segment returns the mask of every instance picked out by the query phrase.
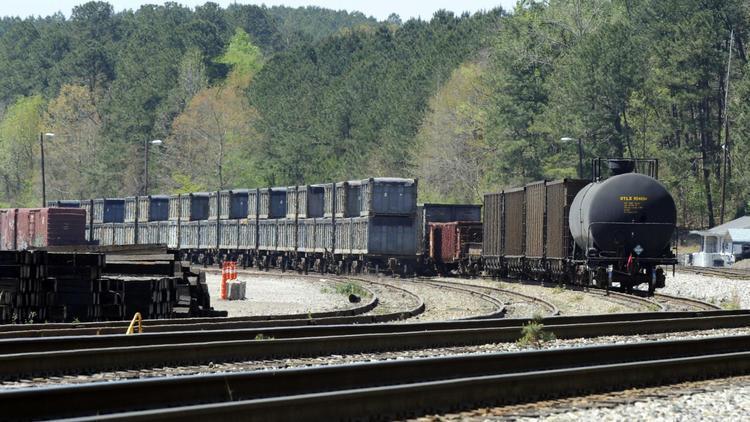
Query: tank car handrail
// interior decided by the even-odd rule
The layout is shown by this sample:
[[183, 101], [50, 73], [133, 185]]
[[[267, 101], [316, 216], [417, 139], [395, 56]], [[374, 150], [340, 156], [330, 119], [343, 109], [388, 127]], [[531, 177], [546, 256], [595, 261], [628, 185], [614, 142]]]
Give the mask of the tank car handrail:
[[592, 222], [588, 225], [587, 230], [587, 240], [586, 249], [584, 252], [584, 256], [588, 257], [588, 249], [594, 245], [588, 244], [592, 237], [592, 226], [599, 225], [632, 225], [643, 226], [647, 225], [656, 226], [674, 226], [674, 223], [668, 223], [646, 222], [612, 222], [600, 221], [598, 222]]

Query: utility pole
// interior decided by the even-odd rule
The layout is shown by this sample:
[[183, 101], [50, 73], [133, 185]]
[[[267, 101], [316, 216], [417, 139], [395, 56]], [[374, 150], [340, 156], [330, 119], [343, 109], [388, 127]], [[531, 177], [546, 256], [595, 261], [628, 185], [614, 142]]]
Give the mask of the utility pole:
[[730, 33], [729, 54], [728, 53], [727, 69], [725, 81], [724, 116], [724, 134], [723, 157], [723, 171], [722, 184], [721, 201], [720, 224], [724, 223], [726, 199], [726, 193], [727, 183], [729, 176], [728, 172], [729, 150], [730, 145], [728, 113], [728, 98], [730, 74], [733, 43], [733, 28]]

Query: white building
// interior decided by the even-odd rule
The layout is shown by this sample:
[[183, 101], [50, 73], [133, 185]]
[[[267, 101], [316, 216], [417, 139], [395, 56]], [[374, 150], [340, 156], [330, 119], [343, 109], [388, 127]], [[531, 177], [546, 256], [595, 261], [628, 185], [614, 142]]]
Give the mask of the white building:
[[750, 216], [744, 216], [737, 219], [704, 231], [691, 231], [691, 234], [696, 234], [702, 237], [700, 252], [691, 254], [691, 264], [695, 266], [710, 267], [716, 267], [731, 266], [735, 261], [737, 257], [741, 256], [743, 252], [747, 253], [750, 247]]

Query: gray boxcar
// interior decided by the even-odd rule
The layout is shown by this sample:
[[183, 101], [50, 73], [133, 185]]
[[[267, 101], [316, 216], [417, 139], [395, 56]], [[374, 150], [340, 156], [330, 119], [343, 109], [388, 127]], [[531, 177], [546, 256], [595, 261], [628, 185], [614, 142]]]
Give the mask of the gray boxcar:
[[288, 186], [286, 189], [286, 212], [285, 217], [288, 219], [296, 219], [298, 215], [298, 186]]
[[209, 194], [205, 192], [194, 193], [174, 195], [170, 196], [169, 209], [169, 220], [189, 221], [204, 220], [208, 218], [209, 206]]
[[180, 222], [180, 247], [188, 249], [198, 249], [200, 246], [200, 228], [201, 220], [192, 221]]
[[218, 220], [201, 220], [199, 223], [199, 249], [214, 249], [218, 248], [219, 244], [218, 235]]
[[332, 218], [335, 216], [336, 208], [336, 184], [332, 183], [322, 184], [324, 191], [324, 208], [323, 217], [328, 218]]
[[138, 207], [138, 200], [137, 202], [138, 197], [132, 196], [134, 197], [128, 197], [124, 198], [124, 219], [123, 221], [127, 223], [134, 222], [139, 219], [137, 205]]
[[219, 247], [222, 249], [239, 249], [239, 223], [241, 221], [236, 219], [228, 220], [221, 219], [223, 220], [219, 220]]
[[259, 199], [260, 195], [259, 193], [259, 189], [255, 188], [256, 189], [248, 189], [248, 201], [247, 199], [248, 208], [246, 218], [253, 219], [258, 219], [259, 215], [259, 206], [260, 208]]
[[[220, 209], [219, 216], [220, 219], [242, 219], [247, 218], [249, 210], [248, 206], [249, 194], [250, 190], [246, 189], [234, 189], [232, 190], [225, 190], [219, 192], [220, 199], [219, 204]], [[253, 199], [257, 199], [254, 195]]]
[[323, 217], [325, 205], [324, 204], [325, 194], [324, 185], [307, 185], [303, 186], [298, 186], [297, 189], [298, 194], [297, 199], [298, 203], [297, 208], [298, 218], [319, 218]]
[[148, 196], [138, 196], [138, 222], [153, 221], [165, 221], [169, 219], [169, 196], [165, 195], [152, 195]]
[[240, 220], [239, 225], [239, 248], [243, 250], [253, 250], [257, 249], [258, 235], [258, 219], [248, 219], [246, 220]]
[[93, 200], [93, 223], [119, 223], [124, 222], [124, 209], [125, 201], [121, 198], [103, 198]]
[[259, 190], [259, 206], [258, 219], [272, 219], [285, 218], [287, 211], [286, 200], [287, 202], [286, 187], [276, 187], [274, 188], [264, 188]]
[[315, 252], [316, 222], [315, 218], [299, 218], [297, 221], [297, 250], [300, 252], [311, 253]]
[[[181, 223], [178, 221], [169, 221], [167, 228], [167, 244], [169, 248], [173, 248], [177, 249], [182, 247], [180, 242], [181, 238], [180, 227]], [[161, 232], [160, 235], [161, 238]]]
[[334, 228], [334, 219], [330, 218], [324, 218], [320, 219], [315, 219], [315, 252], [320, 253], [326, 252], [330, 253], [334, 253], [334, 241], [335, 237]]
[[278, 227], [275, 219], [268, 219], [264, 220], [258, 220], [258, 249], [262, 251], [276, 251], [278, 246]]
[[354, 223], [353, 218], [342, 217], [335, 220], [335, 239], [334, 252], [337, 254], [352, 254], [352, 227]]
[[351, 253], [388, 256], [416, 257], [416, 227], [415, 218], [411, 217], [385, 216], [376, 216], [374, 217], [361, 217], [350, 219], [351, 225]]
[[277, 250], [290, 252], [291, 251], [296, 251], [297, 247], [297, 236], [296, 219], [277, 219], [277, 225], [278, 235]]
[[417, 182], [413, 179], [391, 178], [372, 178], [362, 180], [360, 184], [361, 188], [360, 195], [360, 216], [391, 215], [411, 216], [416, 213], [417, 201]]

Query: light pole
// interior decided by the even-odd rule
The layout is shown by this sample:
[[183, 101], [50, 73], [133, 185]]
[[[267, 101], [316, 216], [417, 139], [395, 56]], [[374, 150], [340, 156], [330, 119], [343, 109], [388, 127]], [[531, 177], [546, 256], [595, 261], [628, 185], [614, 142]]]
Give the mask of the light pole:
[[562, 137], [559, 141], [566, 142], [577, 141], [578, 143], [578, 153], [579, 157], [578, 172], [578, 176], [579, 178], [583, 178], [583, 159], [582, 140], [579, 138], [577, 139], [569, 137]]
[[148, 195], [149, 180], [148, 173], [149, 146], [150, 145], [155, 145], [157, 146], [162, 144], [164, 141], [157, 139], [150, 141], [144, 141], [145, 150], [144, 153], [145, 156], [144, 161], [145, 161], [144, 165], [145, 169], [144, 182], [144, 195]]
[[40, 136], [39, 138], [40, 142], [41, 164], [42, 188], [42, 207], [46, 207], [46, 191], [45, 168], [44, 143], [44, 137], [53, 137], [56, 135], [50, 132], [44, 133], [46, 132], [40, 132]]

